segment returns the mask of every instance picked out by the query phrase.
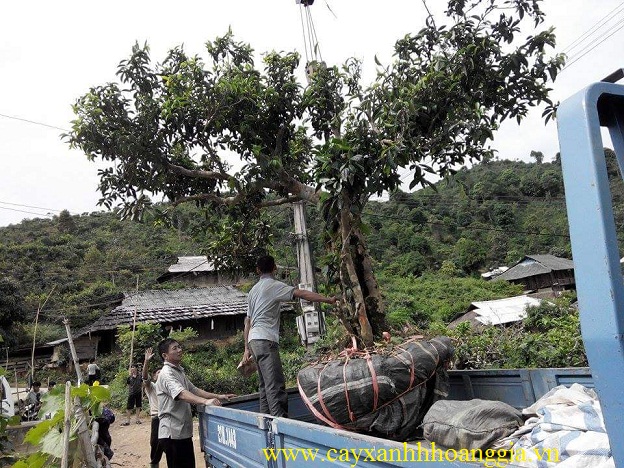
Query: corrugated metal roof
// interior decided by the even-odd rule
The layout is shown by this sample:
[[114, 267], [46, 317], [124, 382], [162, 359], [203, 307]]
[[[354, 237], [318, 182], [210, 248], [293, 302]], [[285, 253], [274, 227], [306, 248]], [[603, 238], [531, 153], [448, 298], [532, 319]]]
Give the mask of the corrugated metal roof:
[[469, 307], [469, 311], [475, 314], [475, 319], [485, 325], [495, 325], [519, 321], [527, 317], [526, 306], [536, 306], [540, 304], [542, 300], [522, 295], [498, 300], [473, 302]]
[[215, 271], [214, 264], [208, 260], [207, 256], [185, 256], [183, 257], [178, 257], [178, 262], [168, 268], [168, 272], [173, 273], [200, 272]]
[[502, 274], [497, 276], [494, 280], [505, 280], [509, 281], [550, 273], [553, 271], [566, 270], [570, 270], [574, 269], [573, 261], [549, 255], [532, 255], [526, 257], [515, 265]]

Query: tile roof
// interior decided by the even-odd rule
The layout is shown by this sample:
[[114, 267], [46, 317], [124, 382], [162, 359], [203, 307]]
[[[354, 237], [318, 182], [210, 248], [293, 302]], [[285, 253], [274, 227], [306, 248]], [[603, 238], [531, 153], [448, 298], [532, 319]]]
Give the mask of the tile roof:
[[132, 324], [136, 310], [136, 323], [148, 322], [157, 323], [163, 323], [214, 317], [218, 316], [246, 314], [247, 306], [247, 295], [232, 286], [217, 286], [205, 288], [190, 288], [175, 290], [151, 290], [127, 295], [122, 304], [107, 314], [97, 319], [94, 323], [78, 332], [75, 336], [80, 336], [90, 332], [115, 329], [120, 326]]
[[505, 280], [509, 281], [538, 275], [551, 273], [552, 271], [567, 270], [573, 270], [574, 266], [573, 262], [567, 259], [556, 257], [552, 255], [533, 255], [527, 256], [515, 265], [496, 277], [495, 280]]

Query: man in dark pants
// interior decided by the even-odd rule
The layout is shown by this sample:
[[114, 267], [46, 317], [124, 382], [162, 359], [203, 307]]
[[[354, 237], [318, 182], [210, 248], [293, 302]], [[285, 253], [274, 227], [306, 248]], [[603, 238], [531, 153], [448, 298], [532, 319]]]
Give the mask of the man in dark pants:
[[179, 343], [171, 338], [167, 338], [158, 344], [158, 351], [164, 362], [156, 384], [159, 412], [159, 443], [165, 451], [168, 468], [195, 468], [195, 458], [192, 439], [192, 417], [190, 404], [205, 405], [221, 405], [221, 400], [227, 400], [236, 395], [232, 394], [217, 395], [195, 387], [186, 376], [183, 369], [180, 365], [183, 354], [182, 348]]
[[336, 303], [336, 298], [326, 297], [314, 292], [295, 288], [275, 279], [274, 275], [277, 268], [274, 258], [270, 256], [263, 256], [257, 260], [257, 271], [260, 276], [259, 280], [250, 291], [248, 295], [248, 309], [245, 321], [244, 336], [245, 347], [243, 362], [248, 361], [252, 353], [257, 365], [259, 376], [260, 412], [282, 417], [288, 417], [288, 403], [285, 382], [279, 350], [280, 302], [291, 301], [296, 298], [312, 302]]
[[127, 378], [128, 392], [129, 392], [126, 409], [127, 415], [127, 421], [121, 424], [121, 426], [128, 426], [130, 423], [132, 412], [136, 407], [136, 423], [141, 425], [140, 412], [142, 408], [142, 378], [138, 374], [136, 365], [132, 365], [129, 370], [129, 377]]
[[145, 356], [142, 373], [143, 387], [149, 403], [151, 420], [150, 445], [150, 468], [157, 468], [162, 458], [163, 450], [159, 443], [158, 436], [159, 427], [158, 406], [158, 399], [156, 389], [156, 382], [161, 369], [157, 369], [152, 375], [152, 379], [150, 381], [148, 370], [150, 361], [154, 355], [151, 347], [145, 351]]

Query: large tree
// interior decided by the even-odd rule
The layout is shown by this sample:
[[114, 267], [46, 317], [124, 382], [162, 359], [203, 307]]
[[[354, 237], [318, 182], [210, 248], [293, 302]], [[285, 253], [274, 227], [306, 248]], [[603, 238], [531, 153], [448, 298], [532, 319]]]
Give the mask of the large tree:
[[[377, 77], [368, 87], [362, 84], [360, 63], [349, 59], [341, 68], [315, 64], [306, 84], [300, 84], [297, 77], [300, 61], [298, 53], [267, 53], [257, 68], [251, 46], [236, 42], [230, 33], [206, 44], [208, 61], [186, 54], [180, 47], [172, 49], [160, 64], [151, 63], [148, 46], [135, 46], [129, 59], [122, 61], [117, 72], [120, 82], [91, 88], [73, 107], [77, 117], [67, 137], [72, 147], [81, 148], [89, 158], [111, 162], [110, 167], [100, 172], [101, 205], [120, 207], [122, 216], [138, 215], [151, 204], [149, 196], [162, 196], [174, 205], [192, 201], [232, 223], [220, 223], [236, 230], [227, 241], [246, 245], [246, 253], [263, 243], [261, 208], [298, 201], [319, 203], [326, 222], [327, 250], [332, 256], [330, 271], [338, 281], [343, 292], [338, 314], [346, 329], [369, 345], [384, 326], [384, 309], [363, 233], [362, 212], [370, 196], [397, 189], [401, 182], [399, 170], [408, 167], [413, 173], [411, 187], [427, 184], [427, 174], [448, 175], [461, 165], [493, 155], [488, 145], [494, 130], [507, 118], [523, 119], [530, 107], [545, 102], [547, 120], [555, 109], [548, 97], [548, 84], [563, 66], [563, 56], [547, 57], [547, 50], [556, 43], [552, 29], [538, 29], [545, 19], [538, 0], [449, 0], [444, 26], [429, 16], [423, 29], [396, 42], [393, 64], [378, 67]], [[536, 34], [518, 40], [521, 34], [533, 28]], [[240, 159], [242, 166], [231, 166], [232, 158]]]

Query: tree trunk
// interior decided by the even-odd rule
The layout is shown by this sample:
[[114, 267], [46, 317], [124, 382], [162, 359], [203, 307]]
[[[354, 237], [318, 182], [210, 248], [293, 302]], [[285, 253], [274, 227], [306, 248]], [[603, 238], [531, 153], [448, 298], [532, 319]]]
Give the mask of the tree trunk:
[[345, 191], [342, 196], [342, 202], [338, 232], [334, 233], [334, 248], [339, 252], [341, 289], [343, 298], [342, 307], [346, 309], [340, 314], [340, 318], [347, 331], [356, 335], [367, 346], [372, 346], [374, 336], [380, 336], [386, 325], [380, 289], [372, 268], [372, 263], [361, 228], [361, 216], [353, 213], [351, 198]]

